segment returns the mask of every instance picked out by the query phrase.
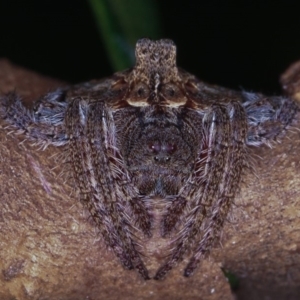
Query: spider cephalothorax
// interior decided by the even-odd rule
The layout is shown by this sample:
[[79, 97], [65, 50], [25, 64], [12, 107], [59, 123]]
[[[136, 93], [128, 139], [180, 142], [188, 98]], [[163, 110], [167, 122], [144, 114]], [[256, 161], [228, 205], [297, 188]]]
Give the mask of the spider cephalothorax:
[[[184, 276], [190, 276], [204, 256], [208, 254], [214, 243], [218, 239], [240, 183], [243, 171], [248, 165], [247, 146], [268, 144], [284, 131], [293, 119], [299, 107], [290, 99], [282, 97], [266, 97], [260, 94], [233, 91], [204, 83], [176, 66], [176, 47], [171, 40], [154, 41], [143, 39], [136, 44], [136, 66], [132, 69], [117, 73], [109, 78], [60, 89], [46, 95], [34, 103], [33, 111], [26, 110], [15, 93], [1, 99], [0, 113], [8, 123], [34, 141], [43, 145], [65, 146], [75, 182], [79, 190], [81, 199], [89, 210], [108, 246], [112, 248], [124, 267], [137, 270], [146, 279], [150, 278], [138, 248], [137, 236], [141, 233], [151, 238], [154, 224], [159, 224], [161, 235], [170, 240], [167, 259], [153, 278], [161, 280], [190, 250], [191, 258], [184, 272]], [[158, 198], [164, 201], [159, 214], [153, 215], [153, 208]], [[155, 223], [154, 218], [161, 218]]]

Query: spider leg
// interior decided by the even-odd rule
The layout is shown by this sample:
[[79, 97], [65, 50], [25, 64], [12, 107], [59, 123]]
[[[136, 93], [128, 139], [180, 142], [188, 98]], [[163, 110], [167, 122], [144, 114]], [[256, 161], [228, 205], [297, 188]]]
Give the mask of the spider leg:
[[135, 218], [135, 221], [139, 229], [141, 229], [144, 234], [149, 237], [153, 236], [152, 235], [151, 230], [151, 224], [152, 217], [149, 212], [149, 211], [144, 202], [146, 201], [146, 200], [136, 197], [128, 200], [129, 203], [131, 207], [132, 213], [131, 215]]
[[265, 144], [271, 147], [271, 142], [276, 140], [288, 127], [292, 122], [295, 117], [295, 114], [300, 110], [296, 102], [290, 98], [282, 97], [267, 97], [261, 94], [249, 93], [244, 92], [243, 95], [246, 101], [243, 105], [246, 111], [248, 119], [249, 127], [247, 138], [247, 145], [259, 146]]
[[28, 139], [41, 146], [46, 147], [50, 144], [57, 146], [65, 145], [68, 141], [63, 121], [67, 107], [67, 103], [65, 101], [65, 93], [63, 89], [59, 89], [47, 94], [35, 102], [33, 110], [26, 108], [22, 102], [21, 99], [16, 93], [12, 92], [0, 98], [0, 115], [12, 128], [17, 129], [17, 134], [25, 134]]
[[164, 237], [171, 233], [171, 232], [174, 228], [187, 205], [187, 200], [181, 196], [177, 196], [177, 197], [171, 200], [167, 199], [165, 199], [171, 201], [171, 203], [162, 219], [161, 230], [161, 236]]
[[215, 105], [204, 115], [203, 122], [203, 129], [204, 131], [203, 138], [208, 140], [203, 140], [203, 144], [206, 144], [208, 148], [207, 151], [203, 174], [202, 182], [198, 193], [193, 193], [193, 198], [194, 199], [187, 197], [187, 201], [191, 202], [195, 201], [195, 205], [193, 209], [191, 209], [186, 218], [185, 225], [174, 242], [175, 246], [172, 250], [170, 256], [167, 261], [157, 272], [154, 278], [158, 280], [163, 278], [175, 265], [178, 261], [182, 260], [184, 253], [190, 248], [189, 246], [193, 241], [195, 237], [199, 232], [203, 221], [207, 214], [207, 207], [210, 207], [212, 202], [216, 195], [221, 182], [228, 155], [230, 139], [230, 122], [229, 115], [225, 106], [221, 105]]
[[188, 277], [193, 273], [201, 259], [210, 251], [215, 240], [217, 240], [227, 216], [229, 210], [234, 199], [235, 194], [239, 186], [246, 153], [246, 148], [245, 141], [247, 133], [247, 121], [244, 109], [239, 103], [236, 102], [230, 105], [231, 136], [228, 155], [227, 155], [222, 177], [218, 187], [217, 199], [213, 204], [208, 224], [205, 229], [203, 236], [195, 251], [195, 255], [191, 259], [184, 272], [184, 275]]
[[108, 110], [101, 101], [87, 102], [79, 98], [75, 98], [68, 108], [66, 119], [66, 125], [70, 139], [70, 154], [72, 158], [73, 167], [75, 175], [75, 179], [80, 189], [84, 203], [89, 210], [108, 246], [110, 246], [125, 268], [130, 269], [136, 268], [144, 279], [149, 279], [148, 272], [136, 248], [131, 230], [130, 224], [127, 217], [123, 212], [122, 205], [122, 200], [125, 200], [126, 196], [122, 194], [121, 190], [116, 181], [109, 157], [108, 151], [110, 140], [107, 136], [109, 131], [107, 128], [113, 121]]

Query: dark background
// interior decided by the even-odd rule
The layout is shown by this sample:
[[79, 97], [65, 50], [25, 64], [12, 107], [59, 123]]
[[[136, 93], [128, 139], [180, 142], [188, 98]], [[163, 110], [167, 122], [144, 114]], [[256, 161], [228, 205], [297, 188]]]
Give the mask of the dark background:
[[[209, 82], [237, 89], [241, 88], [252, 91], [258, 91], [270, 94], [280, 93], [280, 87], [278, 81], [280, 74], [293, 62], [300, 59], [300, 10], [296, 1], [209, 1], [187, 0], [182, 1], [162, 0], [156, 0], [160, 11], [163, 36], [173, 39], [177, 45], [178, 51], [178, 64], [185, 69], [195, 74], [202, 79]], [[6, 57], [15, 63], [43, 74], [68, 81], [73, 83], [110, 75], [113, 71], [110, 66], [89, 5], [87, 1], [38, 0], [32, 1], [8, 1], [0, 0], [0, 57]]]

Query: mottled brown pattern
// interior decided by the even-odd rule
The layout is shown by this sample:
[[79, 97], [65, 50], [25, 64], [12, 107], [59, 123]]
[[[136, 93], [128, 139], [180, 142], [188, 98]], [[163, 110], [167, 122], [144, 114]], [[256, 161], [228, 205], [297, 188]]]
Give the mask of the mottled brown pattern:
[[[136, 66], [132, 69], [121, 72], [101, 81], [94, 81], [60, 89], [48, 94], [36, 101], [32, 110], [26, 109], [15, 93], [1, 98], [1, 115], [17, 132], [25, 134], [28, 138], [45, 147], [51, 145], [67, 147], [66, 159], [70, 164], [75, 184], [80, 189], [80, 198], [89, 210], [108, 246], [110, 246], [125, 268], [137, 270], [145, 280], [150, 278], [142, 259], [143, 248], [139, 241], [142, 235], [151, 238], [155, 219], [159, 219], [161, 235], [170, 240], [165, 262], [153, 277], [160, 280], [190, 251], [191, 259], [184, 272], [184, 276], [190, 276], [200, 262], [210, 251], [213, 245], [217, 241], [240, 184], [243, 171], [248, 168], [247, 146], [269, 145], [281, 135], [292, 121], [298, 108], [292, 99], [281, 97], [268, 97], [258, 94], [232, 91], [204, 83], [176, 66], [176, 47], [171, 40], [151, 41], [143, 38], [136, 44]], [[158, 201], [162, 203], [156, 214]]]

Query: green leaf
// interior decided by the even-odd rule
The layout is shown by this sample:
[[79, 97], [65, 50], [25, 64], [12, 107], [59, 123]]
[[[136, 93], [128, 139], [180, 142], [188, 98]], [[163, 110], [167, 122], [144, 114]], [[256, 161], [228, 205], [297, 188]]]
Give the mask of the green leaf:
[[226, 269], [222, 268], [221, 269], [223, 273], [227, 279], [230, 285], [231, 289], [231, 290], [236, 291], [239, 287], [239, 280], [237, 276], [229, 271], [230, 270], [224, 270]]
[[134, 49], [136, 41], [143, 37], [147, 37], [155, 39], [159, 38], [160, 34], [159, 14], [156, 5], [156, 1], [152, 0], [88, 0], [91, 6], [95, 16], [97, 25], [100, 32], [110, 60], [112, 65], [115, 70], [122, 70], [131, 66], [134, 64]]

